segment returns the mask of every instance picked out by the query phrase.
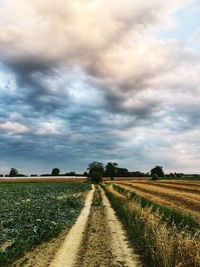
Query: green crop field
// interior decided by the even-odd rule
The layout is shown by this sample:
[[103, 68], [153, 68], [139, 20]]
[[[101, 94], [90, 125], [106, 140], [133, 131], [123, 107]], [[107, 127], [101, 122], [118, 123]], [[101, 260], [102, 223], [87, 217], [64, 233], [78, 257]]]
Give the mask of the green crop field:
[[23, 256], [25, 252], [31, 249], [38, 244], [51, 238], [58, 235], [58, 234], [65, 226], [70, 227], [74, 224], [84, 204], [84, 202], [81, 196], [74, 196], [74, 194], [86, 191], [91, 189], [90, 185], [86, 183], [0, 183], [0, 253], [0, 266], [5, 266], [13, 262], [19, 257]]

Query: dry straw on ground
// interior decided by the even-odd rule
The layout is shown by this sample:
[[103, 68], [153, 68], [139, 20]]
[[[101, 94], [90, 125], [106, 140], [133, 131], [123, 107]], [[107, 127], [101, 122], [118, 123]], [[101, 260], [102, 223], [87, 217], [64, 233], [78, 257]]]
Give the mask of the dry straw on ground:
[[136, 227], [142, 229], [142, 234], [146, 243], [144, 247], [136, 248], [142, 251], [146, 250], [150, 253], [155, 266], [170, 267], [175, 266], [180, 267], [195, 267], [200, 266], [200, 233], [198, 232], [192, 235], [185, 228], [182, 232], [178, 231], [175, 225], [167, 226], [167, 222], [163, 222], [161, 215], [157, 212], [152, 212], [151, 208], [142, 208], [141, 205], [131, 200], [125, 199], [122, 196], [121, 198], [119, 193], [114, 191], [111, 187], [108, 187], [110, 192], [115, 195], [116, 198], [120, 198], [123, 203], [123, 205], [129, 215], [132, 214], [134, 223], [133, 222], [133, 227]]
[[186, 214], [190, 213], [193, 216], [200, 222], [200, 182], [197, 182], [194, 186], [194, 183], [189, 181], [187, 183], [178, 181], [177, 183], [174, 181], [168, 184], [168, 182], [153, 182], [149, 181], [143, 182], [124, 182], [118, 181], [120, 182], [113, 182], [115, 183], [146, 198], [158, 204], [163, 205], [177, 209]]

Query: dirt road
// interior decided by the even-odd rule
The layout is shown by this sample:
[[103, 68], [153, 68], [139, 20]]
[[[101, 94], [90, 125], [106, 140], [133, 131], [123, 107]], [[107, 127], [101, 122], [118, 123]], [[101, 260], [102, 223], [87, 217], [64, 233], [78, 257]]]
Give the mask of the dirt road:
[[85, 200], [85, 205], [76, 223], [69, 231], [66, 229], [60, 234], [58, 238], [54, 238], [50, 242], [41, 244], [37, 248], [20, 259], [16, 261], [15, 266], [18, 267], [23, 265], [23, 267], [45, 267], [47, 266], [54, 267], [130, 267], [141, 266], [138, 256], [136, 256], [127, 239], [126, 234], [122, 226], [103, 191], [99, 186], [94, 187], [88, 194]]
[[56, 255], [50, 266], [55, 267], [65, 266], [68, 267], [89, 267], [119, 267], [124, 266], [131, 267], [140, 266], [138, 257], [135, 255], [133, 250], [130, 246], [122, 226], [111, 207], [109, 202], [103, 191], [100, 187], [96, 187], [94, 193], [92, 202], [87, 200], [86, 206], [91, 208], [85, 224], [84, 230], [80, 225], [85, 219], [82, 215], [82, 220], [78, 220], [75, 226], [71, 230], [62, 246]]

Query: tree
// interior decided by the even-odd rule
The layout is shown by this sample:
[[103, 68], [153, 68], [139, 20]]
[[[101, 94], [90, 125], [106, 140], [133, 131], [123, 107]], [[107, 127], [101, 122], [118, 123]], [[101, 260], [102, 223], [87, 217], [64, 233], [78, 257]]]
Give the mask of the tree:
[[127, 177], [131, 176], [130, 171], [129, 173], [128, 169], [124, 168], [117, 168], [117, 177]]
[[104, 167], [102, 163], [98, 162], [93, 162], [89, 164], [88, 167], [89, 175], [93, 172], [95, 171], [101, 173], [103, 177], [104, 171]]
[[116, 175], [117, 171], [117, 168], [118, 164], [114, 162], [115, 163], [109, 162], [108, 162], [106, 166], [105, 175], [111, 178], [112, 181]]
[[98, 183], [102, 182], [102, 174], [101, 173], [97, 171], [93, 171], [92, 173], [91, 171], [90, 177], [92, 181]]
[[17, 177], [18, 176], [18, 172], [17, 169], [13, 168], [11, 168], [9, 175], [9, 177]]
[[162, 168], [162, 166], [158, 166], [154, 167], [151, 171], [151, 176], [154, 176], [152, 175], [157, 174], [159, 178], [160, 177], [164, 177], [164, 172]]
[[52, 171], [51, 175], [54, 176], [58, 176], [60, 172], [61, 171], [57, 168], [53, 168]]
[[88, 165], [88, 169], [89, 173], [88, 174], [89, 178], [90, 178], [95, 182], [100, 182], [102, 179], [104, 172], [104, 167], [102, 163], [98, 162], [93, 162]]

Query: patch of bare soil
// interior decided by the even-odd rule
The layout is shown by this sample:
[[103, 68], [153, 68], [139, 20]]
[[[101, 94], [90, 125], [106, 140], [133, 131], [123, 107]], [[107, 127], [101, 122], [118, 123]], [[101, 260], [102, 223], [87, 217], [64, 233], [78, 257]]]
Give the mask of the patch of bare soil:
[[85, 230], [81, 244], [77, 253], [77, 260], [74, 266], [77, 267], [81, 266], [84, 267], [118, 267], [125, 266], [129, 267], [139, 266], [139, 262], [137, 257], [134, 253], [133, 249], [129, 245], [126, 236], [121, 224], [115, 214], [103, 190], [97, 187], [95, 191], [92, 205], [90, 214], [88, 218], [87, 226]]
[[60, 247], [61, 245], [64, 241], [69, 230], [66, 228], [61, 232], [57, 238], [53, 238], [48, 242], [43, 243], [37, 246], [34, 250], [29, 252], [23, 257], [16, 261], [12, 266], [21, 267], [21, 266], [26, 267], [44, 267], [49, 266], [57, 251]]

